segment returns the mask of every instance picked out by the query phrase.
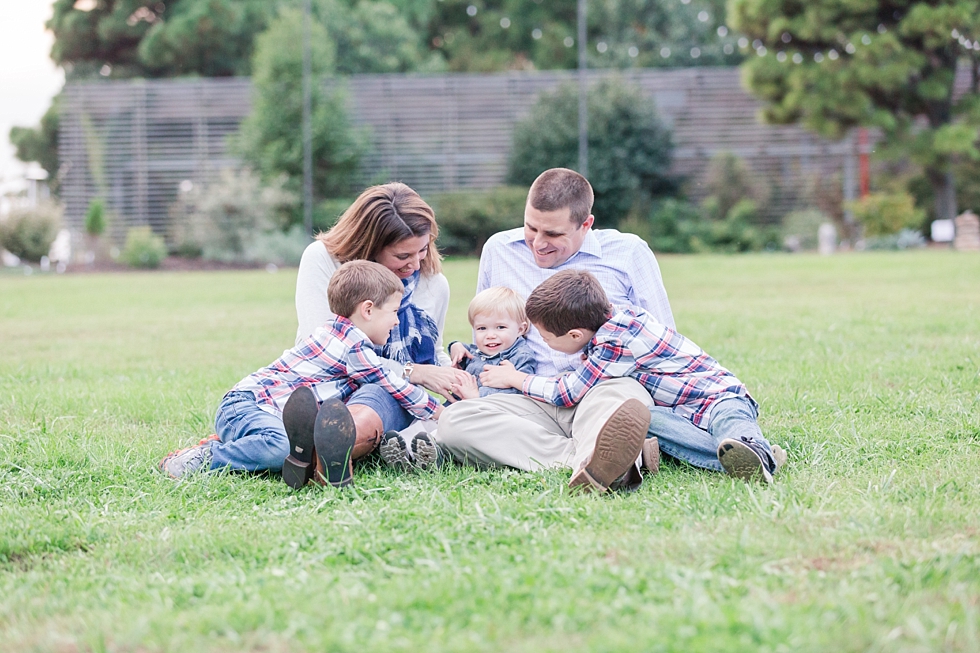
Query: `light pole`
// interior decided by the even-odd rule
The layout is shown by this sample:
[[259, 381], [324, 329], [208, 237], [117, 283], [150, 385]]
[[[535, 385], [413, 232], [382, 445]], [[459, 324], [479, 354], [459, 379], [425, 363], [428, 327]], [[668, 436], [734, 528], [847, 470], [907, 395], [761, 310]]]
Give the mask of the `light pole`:
[[588, 151], [587, 98], [588, 92], [586, 50], [587, 42], [586, 15], [586, 0], [577, 0], [578, 65], [579, 96], [578, 117], [578, 130], [579, 134], [578, 153], [578, 161], [579, 173], [586, 177], [588, 176]]
[[307, 234], [312, 237], [313, 233], [312, 216], [312, 144], [311, 111], [311, 32], [310, 24], [311, 18], [311, 0], [304, 0], [304, 12], [305, 16], [303, 38], [302, 87], [302, 135], [303, 157], [303, 205], [304, 227]]

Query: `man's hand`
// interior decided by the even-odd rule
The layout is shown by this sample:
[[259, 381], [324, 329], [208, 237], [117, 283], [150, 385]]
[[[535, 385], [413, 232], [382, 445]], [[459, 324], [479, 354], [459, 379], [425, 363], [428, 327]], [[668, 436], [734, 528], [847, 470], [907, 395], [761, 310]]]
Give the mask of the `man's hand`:
[[468, 359], [472, 359], [473, 355], [468, 350], [461, 342], [454, 342], [450, 347], [449, 353], [454, 367], [459, 367], [460, 363]]
[[480, 376], [480, 381], [484, 386], [501, 389], [513, 388], [521, 391], [524, 380], [528, 375], [522, 372], [518, 371], [510, 361], [504, 360], [497, 366], [489, 365], [485, 366], [483, 371]]
[[480, 398], [479, 389], [476, 378], [470, 374], [466, 374], [466, 379], [460, 383], [453, 386], [453, 392], [462, 399], [469, 399]]

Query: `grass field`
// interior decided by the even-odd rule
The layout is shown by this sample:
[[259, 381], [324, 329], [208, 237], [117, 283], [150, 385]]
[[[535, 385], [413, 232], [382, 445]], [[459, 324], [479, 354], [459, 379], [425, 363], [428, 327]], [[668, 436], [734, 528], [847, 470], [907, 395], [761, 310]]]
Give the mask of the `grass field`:
[[[215, 473], [175, 483], [156, 472], [155, 464], [167, 451], [209, 434], [218, 399], [240, 378], [274, 359], [294, 337], [293, 271], [0, 277], [0, 650], [5, 651], [822, 651], [978, 651], [980, 641], [980, 256], [934, 252], [818, 257], [805, 256], [673, 257], [660, 262], [679, 328], [737, 374], [761, 403], [763, 430], [790, 453], [790, 463], [769, 489], [671, 463], [627, 497], [568, 496], [566, 471], [536, 474], [451, 468], [432, 474], [398, 475], [371, 463], [357, 467], [354, 490], [311, 489], [293, 493], [278, 479]], [[476, 281], [475, 261], [452, 261], [445, 266], [454, 288], [448, 337], [469, 338], [464, 310]]]

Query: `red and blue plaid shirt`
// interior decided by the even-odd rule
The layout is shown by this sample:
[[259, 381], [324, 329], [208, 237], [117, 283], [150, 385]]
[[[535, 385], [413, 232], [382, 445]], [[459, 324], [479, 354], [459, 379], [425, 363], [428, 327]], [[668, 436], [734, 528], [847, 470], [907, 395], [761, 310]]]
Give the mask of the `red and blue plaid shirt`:
[[576, 370], [557, 377], [529, 376], [524, 380], [522, 392], [536, 400], [564, 407], [575, 406], [593, 386], [608, 378], [633, 377], [650, 392], [656, 406], [671, 407], [674, 412], [690, 420], [698, 427], [707, 417], [711, 406], [719, 400], [734, 397], [742, 397], [754, 402], [741, 382], [694, 343], [640, 309], [615, 307], [613, 315], [596, 333], [584, 350], [584, 365]]
[[280, 417], [286, 401], [295, 389], [302, 386], [310, 386], [319, 403], [331, 397], [346, 400], [359, 386], [366, 384], [379, 384], [393, 396], [403, 408], [419, 419], [430, 419], [439, 404], [421, 388], [384, 369], [367, 336], [346, 317], [336, 316], [274, 362], [245, 378], [232, 390], [253, 392], [261, 409]]

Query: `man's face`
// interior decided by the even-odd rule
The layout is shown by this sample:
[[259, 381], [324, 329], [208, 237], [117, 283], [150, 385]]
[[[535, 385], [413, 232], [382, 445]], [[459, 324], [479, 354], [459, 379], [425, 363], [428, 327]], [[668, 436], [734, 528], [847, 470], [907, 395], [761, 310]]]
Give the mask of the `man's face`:
[[536, 264], [542, 268], [553, 268], [563, 263], [579, 251], [595, 219], [591, 214], [579, 228], [571, 221], [569, 208], [546, 212], [538, 210], [528, 204], [525, 210], [524, 233], [525, 239], [532, 252]]

